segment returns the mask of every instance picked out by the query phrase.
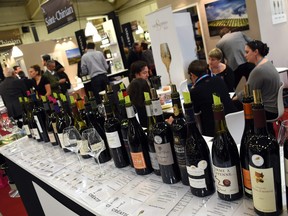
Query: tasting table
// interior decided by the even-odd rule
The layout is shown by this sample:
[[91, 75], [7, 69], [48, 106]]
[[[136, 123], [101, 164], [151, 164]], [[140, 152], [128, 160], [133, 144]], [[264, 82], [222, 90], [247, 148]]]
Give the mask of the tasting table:
[[[229, 216], [256, 215], [253, 209], [253, 204], [251, 200], [245, 198], [231, 202], [224, 201], [219, 199], [216, 192], [212, 196], [201, 198], [192, 195], [189, 187], [184, 185], [180, 182], [176, 184], [169, 185], [163, 183], [161, 177], [151, 174], [144, 176], [136, 175], [134, 169], [129, 166], [121, 169], [115, 168], [114, 164], [112, 160], [104, 164], [99, 167], [92, 158], [78, 160], [76, 155], [70, 152], [66, 153], [57, 146], [53, 146], [49, 143], [38, 142], [26, 136], [5, 146], [0, 147], [0, 152], [5, 158], [29, 216], [42, 216], [40, 215], [53, 216], [57, 215], [66, 216], [83, 215], [87, 216], [91, 215], [104, 216], [127, 216], [131, 215], [136, 216], [149, 216], [153, 215], [162, 216], [166, 215], [171, 216], [202, 216], [206, 215], [213, 216]], [[211, 150], [211, 137], [205, 137], [205, 138]], [[282, 215], [287, 215], [286, 205]]]

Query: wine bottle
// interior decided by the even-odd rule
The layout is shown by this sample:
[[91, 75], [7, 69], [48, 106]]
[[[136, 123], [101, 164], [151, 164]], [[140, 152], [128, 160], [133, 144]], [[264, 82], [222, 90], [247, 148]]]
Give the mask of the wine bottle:
[[125, 97], [128, 95], [128, 94], [125, 86], [123, 82], [121, 82], [119, 86], [120, 86], [120, 90], [122, 93], [124, 98]]
[[52, 122], [53, 118], [55, 120], [56, 118], [53, 111], [50, 108], [50, 102], [48, 101], [46, 96], [41, 96], [42, 101], [44, 110], [45, 112], [46, 118], [46, 122], [45, 122], [48, 134], [48, 135], [50, 142], [53, 146], [57, 145], [57, 144], [54, 131], [53, 129]]
[[88, 92], [89, 96], [89, 101], [91, 105], [93, 111], [95, 115], [96, 120], [100, 126], [103, 130], [104, 132], [104, 126], [105, 120], [104, 111], [100, 112], [98, 108], [103, 106], [103, 104], [97, 105], [96, 99], [93, 94], [94, 93], [90, 91]]
[[161, 175], [160, 170], [159, 164], [157, 158], [157, 156], [154, 144], [153, 128], [156, 122], [154, 117], [152, 113], [153, 111], [152, 103], [151, 100], [149, 92], [144, 92], [145, 104], [146, 112], [148, 120], [147, 135], [147, 139], [148, 143], [150, 160], [155, 174], [159, 176]]
[[189, 185], [189, 181], [186, 167], [185, 150], [186, 141], [187, 129], [186, 120], [185, 120], [183, 112], [179, 93], [177, 92], [176, 85], [172, 84], [171, 87], [171, 96], [174, 114], [174, 119], [172, 125], [173, 136], [174, 142], [174, 148], [176, 155], [177, 160], [180, 171], [181, 176], [181, 180], [184, 185]]
[[61, 114], [60, 108], [55, 98], [53, 101], [54, 109], [56, 117], [56, 122], [54, 122], [52, 123], [53, 129], [56, 135], [56, 141], [58, 145], [62, 148], [64, 152], [70, 152], [69, 150], [65, 148], [65, 146], [63, 142], [64, 138], [63, 137], [63, 132], [64, 128], [68, 127], [69, 126], [69, 122], [67, 122], [67, 121], [62, 113]]
[[254, 101], [252, 106], [254, 121], [254, 135], [250, 138], [249, 143], [249, 168], [252, 186], [254, 210], [259, 215], [280, 215], [283, 209], [281, 185], [280, 162], [279, 146], [274, 136], [267, 131], [266, 116], [263, 103], [261, 97], [261, 90], [253, 90], [253, 95]]
[[[111, 158], [109, 151], [109, 148], [106, 136], [104, 130], [100, 125], [97, 120], [97, 115], [95, 112], [95, 110], [93, 110], [91, 105], [89, 101], [87, 96], [84, 96], [86, 116], [88, 127], [94, 127], [104, 142], [105, 148], [101, 152], [99, 155], [98, 159], [100, 163], [104, 163], [110, 160]], [[95, 161], [97, 162], [96, 158]]]
[[76, 105], [79, 112], [80, 116], [81, 117], [84, 122], [85, 120], [86, 126], [88, 123], [86, 121], [86, 117], [87, 119], [85, 108], [84, 103], [82, 99], [79, 94], [76, 94]]
[[118, 105], [118, 98], [116, 94], [115, 96], [112, 88], [112, 85], [108, 84], [110, 85], [107, 85], [107, 89], [106, 91], [108, 99], [113, 111], [116, 118], [120, 121], [121, 116], [119, 112]]
[[180, 179], [180, 173], [179, 168], [177, 162], [176, 155], [173, 146], [173, 139], [172, 132], [170, 128], [164, 120], [162, 108], [155, 89], [153, 87], [151, 90], [153, 112], [156, 122], [153, 128], [154, 144], [157, 156], [161, 174], [163, 183], [172, 184], [177, 183]]
[[[70, 96], [71, 105], [72, 113], [74, 120], [74, 125], [75, 127], [79, 132], [81, 135], [83, 131], [88, 128], [86, 123], [82, 118], [78, 110], [73, 96]], [[80, 155], [83, 157], [81, 158], [87, 159], [91, 157], [89, 154], [88, 142], [83, 142], [80, 149]], [[83, 101], [79, 102], [78, 100], [78, 104], [82, 104], [80, 106], [78, 105], [82, 110]]]
[[210, 158], [210, 152], [206, 142], [200, 133], [196, 124], [193, 107], [190, 96], [190, 92], [183, 92], [184, 102], [185, 116], [187, 123], [187, 130], [185, 150], [186, 165], [189, 179], [189, 183], [192, 194], [196, 196], [201, 197], [207, 196], [213, 194], [215, 191], [214, 181], [213, 177], [212, 166]]
[[25, 99], [24, 97], [19, 97], [19, 101], [21, 105], [23, 111], [22, 114], [23, 125], [22, 127], [25, 131], [26, 135], [30, 138], [32, 138], [32, 135], [30, 130], [29, 125], [27, 114], [26, 104]]
[[212, 107], [213, 109], [215, 125], [215, 135], [213, 140], [212, 149], [212, 158], [217, 191], [219, 198], [228, 201], [236, 200], [243, 196], [243, 188], [241, 176], [240, 164], [240, 160], [237, 146], [228, 129], [226, 124], [223, 105], [219, 97], [213, 94], [214, 103]]
[[42, 103], [41, 101], [35, 93], [32, 93], [31, 96], [34, 102], [34, 108], [32, 112], [33, 112], [34, 118], [38, 128], [41, 139], [45, 142], [50, 142], [48, 134], [46, 127], [46, 115], [42, 105]]
[[244, 93], [243, 102], [242, 100], [243, 105], [245, 120], [245, 125], [244, 130], [241, 141], [240, 148], [240, 158], [242, 170], [242, 174], [244, 187], [244, 191], [245, 195], [249, 198], [252, 198], [252, 189], [250, 176], [249, 167], [249, 151], [248, 153], [249, 145], [249, 141], [251, 137], [254, 133], [254, 125], [252, 109], [253, 96], [251, 94], [248, 83], [244, 89]]
[[122, 91], [120, 91], [118, 92], [119, 106], [119, 111], [121, 118], [120, 122], [121, 128], [121, 132], [123, 140], [127, 154], [129, 158], [130, 165], [133, 167], [133, 161], [131, 157], [129, 144], [128, 139], [128, 121], [125, 104], [125, 99], [124, 99]]
[[128, 140], [130, 152], [134, 167], [137, 175], [144, 175], [148, 174], [152, 172], [152, 167], [149, 155], [149, 150], [147, 142], [147, 137], [144, 131], [135, 116], [135, 112], [130, 100], [130, 96], [126, 96], [125, 99], [126, 110], [128, 119]]
[[72, 116], [72, 110], [71, 112], [69, 101], [68, 103], [67, 99], [66, 95], [65, 95], [61, 93], [60, 92], [61, 104], [60, 111], [64, 117], [66, 122], [70, 125], [68, 126], [73, 126], [74, 124], [74, 120]]
[[120, 168], [125, 167], [129, 165], [129, 160], [128, 155], [125, 148], [122, 136], [121, 131], [120, 121], [115, 117], [110, 102], [109, 102], [107, 94], [105, 94], [104, 97], [104, 103], [106, 114], [106, 120], [104, 125], [105, 131], [109, 146], [111, 155], [113, 159], [114, 163], [117, 168]]

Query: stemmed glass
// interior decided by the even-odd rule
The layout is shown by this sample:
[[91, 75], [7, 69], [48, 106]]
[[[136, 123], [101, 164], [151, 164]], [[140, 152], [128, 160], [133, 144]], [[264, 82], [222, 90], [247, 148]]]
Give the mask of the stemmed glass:
[[[281, 173], [285, 173], [288, 168], [284, 160], [288, 158], [288, 120], [283, 120], [285, 121], [282, 121], [278, 134], [278, 136], [277, 138], [280, 149], [279, 148], [280, 154], [280, 159], [281, 169]], [[284, 182], [285, 182], [285, 175], [281, 175], [281, 181]], [[285, 184], [284, 184], [282, 189], [285, 189]], [[286, 183], [288, 180], [288, 179], [286, 179]], [[284, 158], [283, 156], [284, 153]], [[284, 167], [283, 165], [284, 163]]]
[[95, 128], [91, 128], [84, 130], [82, 133], [82, 138], [83, 142], [87, 142], [88, 146], [88, 154], [93, 157], [99, 166], [101, 170], [101, 171], [103, 175], [103, 171], [100, 164], [99, 157], [101, 153], [101, 152], [105, 150], [105, 145], [103, 140], [98, 133]]
[[170, 51], [168, 44], [169, 43], [161, 43], [160, 46], [160, 52], [162, 61], [164, 64], [167, 70], [167, 71], [169, 78], [169, 84], [173, 83], [171, 81], [170, 69], [170, 66], [172, 59]]
[[63, 129], [63, 144], [65, 148], [72, 152], [76, 153], [78, 159], [82, 170], [82, 165], [81, 160], [79, 156], [79, 151], [82, 145], [82, 141], [81, 136], [77, 129], [74, 126], [70, 126]]

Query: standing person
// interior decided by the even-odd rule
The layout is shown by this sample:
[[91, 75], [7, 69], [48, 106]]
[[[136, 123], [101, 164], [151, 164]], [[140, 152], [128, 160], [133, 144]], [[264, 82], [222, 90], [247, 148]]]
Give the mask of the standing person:
[[221, 62], [222, 58], [223, 60], [223, 55], [221, 50], [217, 48], [215, 48], [211, 50], [208, 55], [208, 61], [210, 73], [211, 76], [217, 76], [221, 77], [224, 81], [227, 87], [229, 92], [234, 92], [234, 74], [232, 69], [227, 65]]
[[16, 65], [14, 67], [13, 65], [14, 75], [15, 77], [19, 79], [21, 79], [20, 75], [19, 74], [22, 70], [20, 66]]
[[33, 85], [33, 86], [38, 93], [39, 95], [46, 96], [50, 96], [51, 94], [51, 87], [49, 79], [46, 77], [41, 75], [42, 73], [41, 69], [39, 65], [33, 65], [29, 68], [29, 72], [31, 79], [32, 77]]
[[212, 108], [213, 100], [213, 94], [216, 93], [220, 98], [222, 103], [223, 103], [225, 115], [232, 112], [236, 112], [237, 110], [233, 103], [231, 99], [227, 88], [224, 82], [220, 77], [216, 76], [211, 77], [207, 72], [207, 65], [206, 61], [202, 60], [195, 60], [190, 63], [188, 70], [188, 74], [190, 75], [193, 85], [192, 89], [190, 89], [191, 100], [193, 101], [194, 109], [195, 113], [201, 113], [200, 117], [201, 121], [202, 130], [202, 134], [206, 136], [214, 136], [215, 131], [214, 130], [214, 120]]
[[[58, 72], [64, 72], [65, 70], [64, 66], [56, 60], [54, 60], [55, 64], [55, 71]], [[43, 66], [47, 66], [47, 62], [50, 60], [53, 60], [50, 55], [46, 54], [42, 56], [42, 62]]]
[[241, 32], [239, 31], [235, 32], [231, 32], [229, 28], [224, 28], [220, 30], [220, 35], [221, 39], [217, 42], [216, 47], [220, 49], [221, 50], [223, 54], [227, 64], [234, 72], [235, 80], [234, 85], [235, 89], [243, 75], [247, 80], [251, 71], [254, 67], [253, 64], [247, 63], [245, 57], [245, 53], [244, 48], [247, 42], [251, 41], [252, 39]]
[[101, 99], [99, 95], [99, 91], [105, 90], [106, 87], [109, 82], [107, 75], [107, 71], [109, 67], [104, 56], [102, 52], [98, 51], [95, 50], [95, 44], [90, 42], [87, 45], [87, 52], [82, 56], [81, 61], [81, 76], [90, 74], [91, 80], [91, 88], [96, 99], [96, 101], [99, 105], [101, 103]]
[[132, 46], [132, 48], [129, 52], [127, 60], [128, 68], [129, 69], [130, 69], [133, 62], [137, 61], [142, 59], [142, 54], [141, 47], [139, 43], [135, 42]]
[[[247, 84], [249, 84], [251, 90], [260, 89], [262, 95], [262, 99], [267, 120], [274, 119], [278, 116], [278, 112], [277, 101], [278, 91], [280, 87], [280, 78], [278, 72], [273, 64], [265, 57], [269, 52], [269, 47], [264, 43], [258, 40], [254, 40], [247, 43], [245, 47], [245, 57], [247, 61], [255, 65], [255, 67], [250, 74]], [[240, 92], [234, 99], [242, 100], [243, 92]], [[273, 125], [268, 123], [268, 130], [274, 134]]]
[[47, 78], [49, 80], [51, 87], [52, 92], [59, 93], [60, 93], [60, 83], [61, 83], [65, 82], [63, 80], [59, 80], [59, 78], [56, 73], [55, 70], [55, 66], [56, 64], [54, 60], [48, 60], [46, 64], [47, 69], [43, 74], [42, 76]]
[[9, 68], [5, 68], [4, 71], [5, 80], [0, 83], [0, 94], [6, 107], [8, 112], [8, 116], [13, 118], [16, 119], [20, 119], [22, 116], [22, 108], [19, 101], [19, 97], [21, 97], [25, 96], [26, 90], [25, 84], [24, 84], [23, 80], [20, 80], [15, 77], [14, 76], [14, 70]]
[[149, 68], [152, 74], [149, 75], [151, 76], [155, 76], [157, 75], [156, 72], [154, 60], [152, 50], [150, 49], [148, 49], [148, 44], [146, 42], [142, 42], [141, 44], [142, 52], [142, 59], [147, 62]]

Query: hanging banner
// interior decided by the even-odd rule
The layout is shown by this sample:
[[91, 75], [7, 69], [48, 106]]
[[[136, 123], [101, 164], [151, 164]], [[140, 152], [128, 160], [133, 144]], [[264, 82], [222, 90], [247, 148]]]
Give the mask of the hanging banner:
[[41, 5], [41, 8], [44, 16], [44, 20], [48, 31], [48, 34], [75, 21], [76, 21], [76, 16], [75, 11], [73, 7], [72, 2], [69, 1], [71, 0], [60, 0], [62, 1], [56, 0], [49, 0]]
[[0, 31], [0, 46], [3, 45], [3, 46], [8, 45], [9, 45], [13, 44], [18, 45], [22, 44], [21, 35], [19, 29], [11, 29], [13, 30], [8, 30]]
[[187, 70], [189, 63], [196, 59], [197, 59], [196, 51], [196, 47], [190, 14], [188, 13], [181, 13], [173, 14], [172, 12], [171, 5], [158, 10], [150, 14], [146, 15], [151, 40], [153, 55], [156, 67], [157, 75], [161, 76], [162, 85], [167, 85], [170, 83], [176, 84], [177, 88], [179, 88], [179, 84], [186, 79], [187, 75]]
[[81, 29], [77, 31], [76, 30], [75, 34], [77, 42], [80, 52], [81, 56], [85, 53], [86, 46], [87, 44], [86, 45], [86, 40], [85, 31], [82, 29]]
[[126, 23], [121, 25], [122, 29], [124, 42], [126, 47], [127, 47], [131, 48], [134, 42], [134, 40], [132, 32], [131, 23], [129, 22], [130, 23]]

